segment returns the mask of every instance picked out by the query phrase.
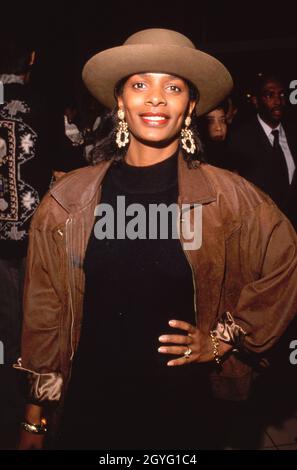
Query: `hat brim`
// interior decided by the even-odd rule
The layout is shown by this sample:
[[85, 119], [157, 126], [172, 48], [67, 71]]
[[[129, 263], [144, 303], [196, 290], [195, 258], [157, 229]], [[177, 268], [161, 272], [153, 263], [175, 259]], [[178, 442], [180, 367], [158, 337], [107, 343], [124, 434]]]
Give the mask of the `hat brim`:
[[112, 109], [116, 104], [114, 93], [115, 86], [123, 78], [136, 73], [165, 73], [179, 76], [192, 82], [199, 91], [199, 102], [196, 109], [196, 115], [202, 115], [211, 110], [229, 94], [233, 85], [232, 77], [223, 64], [213, 57], [199, 50], [181, 46], [144, 44], [142, 45], [127, 45], [111, 48], [97, 54], [90, 59], [83, 68], [82, 77], [88, 89], [94, 97], [106, 107]]

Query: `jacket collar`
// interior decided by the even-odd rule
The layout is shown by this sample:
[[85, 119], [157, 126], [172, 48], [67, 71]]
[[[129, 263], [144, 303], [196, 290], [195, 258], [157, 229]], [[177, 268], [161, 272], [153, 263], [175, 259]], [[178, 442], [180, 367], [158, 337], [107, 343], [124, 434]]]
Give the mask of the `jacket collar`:
[[216, 194], [210, 182], [205, 173], [204, 169], [205, 163], [202, 163], [197, 166], [197, 168], [189, 169], [187, 164], [184, 159], [181, 151], [178, 158], [178, 174], [179, 196], [179, 202], [184, 203], [192, 204], [197, 203], [202, 204], [211, 202], [216, 200]]
[[[98, 190], [107, 171], [113, 160], [105, 161], [95, 166], [86, 167], [67, 174], [51, 188], [50, 193], [65, 210], [70, 213], [76, 212], [84, 208], [92, 201]], [[189, 169], [180, 151], [178, 158], [178, 173], [179, 195], [179, 202], [190, 204], [198, 203], [203, 204], [216, 200], [216, 195], [210, 183], [203, 170], [204, 163], [200, 164], [196, 169]]]

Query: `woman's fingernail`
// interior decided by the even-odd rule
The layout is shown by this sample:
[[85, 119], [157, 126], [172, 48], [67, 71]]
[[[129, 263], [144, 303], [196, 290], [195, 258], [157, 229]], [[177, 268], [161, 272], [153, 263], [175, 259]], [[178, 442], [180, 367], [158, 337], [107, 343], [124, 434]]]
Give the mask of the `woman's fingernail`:
[[160, 352], [166, 352], [166, 348], [164, 347], [159, 347], [158, 350]]

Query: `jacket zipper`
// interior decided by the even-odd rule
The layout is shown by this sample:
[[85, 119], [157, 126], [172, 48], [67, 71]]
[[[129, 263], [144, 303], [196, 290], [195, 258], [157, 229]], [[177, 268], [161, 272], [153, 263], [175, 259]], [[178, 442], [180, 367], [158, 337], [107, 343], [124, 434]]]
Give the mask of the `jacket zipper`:
[[180, 229], [180, 233], [179, 240], [181, 244], [182, 249], [184, 253], [188, 263], [191, 269], [193, 286], [194, 294], [193, 302], [195, 315], [196, 327], [198, 327], [198, 315], [196, 299], [196, 284], [195, 280], [194, 271], [188, 255], [186, 250], [184, 250], [183, 245], [181, 240], [182, 228], [182, 222], [184, 221], [182, 215], [182, 210], [181, 205], [179, 205], [180, 209], [180, 215], [179, 219]]
[[72, 361], [74, 354], [73, 336], [74, 320], [73, 297], [73, 284], [71, 287], [71, 281], [70, 277], [72, 277], [74, 270], [73, 272], [73, 267], [71, 261], [71, 255], [69, 249], [69, 225], [70, 227], [72, 223], [72, 219], [70, 216], [66, 221], [65, 227], [66, 239], [65, 244], [66, 248], [67, 262], [69, 285], [69, 300], [71, 315], [71, 322], [70, 337], [71, 351], [70, 360]]
[[[74, 268], [72, 244], [72, 234], [70, 238], [70, 229], [72, 225], [73, 219], [70, 215], [66, 221], [65, 226], [65, 230], [66, 238], [65, 242], [66, 248], [66, 254], [68, 266], [69, 290], [69, 300], [71, 315], [71, 325], [70, 338], [71, 350], [70, 361], [72, 361], [75, 353], [73, 333], [74, 327], [74, 301], [73, 294], [75, 285], [74, 274]], [[99, 190], [99, 196], [96, 198], [98, 199], [101, 193], [102, 185], [100, 185]], [[70, 366], [70, 374], [71, 372], [71, 364]]]

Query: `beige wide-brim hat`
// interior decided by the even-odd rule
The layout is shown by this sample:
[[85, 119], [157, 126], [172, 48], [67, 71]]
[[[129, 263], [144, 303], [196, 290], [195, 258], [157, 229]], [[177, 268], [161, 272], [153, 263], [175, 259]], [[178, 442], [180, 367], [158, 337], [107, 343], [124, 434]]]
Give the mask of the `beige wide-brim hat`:
[[84, 66], [82, 76], [85, 84], [93, 96], [106, 107], [112, 109], [116, 104], [114, 93], [117, 83], [124, 78], [137, 73], [165, 73], [175, 75], [188, 80], [199, 90], [199, 100], [196, 110], [196, 115], [201, 115], [211, 110], [229, 94], [233, 85], [232, 77], [223, 64], [213, 57], [195, 48], [194, 44], [185, 36], [175, 31], [164, 29], [147, 29], [136, 33], [129, 37], [122, 46], [114, 47], [100, 52], [92, 57]]

